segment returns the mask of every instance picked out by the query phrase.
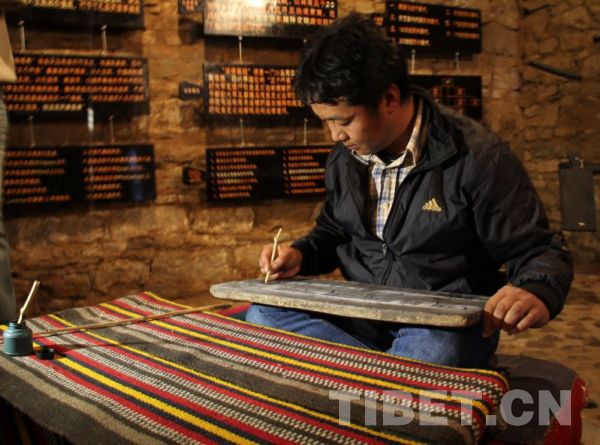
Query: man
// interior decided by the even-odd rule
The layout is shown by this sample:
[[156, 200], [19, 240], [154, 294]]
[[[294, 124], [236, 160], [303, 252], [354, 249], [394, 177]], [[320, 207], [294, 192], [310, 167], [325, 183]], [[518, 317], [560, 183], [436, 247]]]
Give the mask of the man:
[[[0, 90], [0, 323], [6, 323], [15, 317], [16, 307], [15, 297], [11, 281], [10, 255], [6, 232], [3, 220], [3, 180], [4, 162], [6, 150], [7, 129], [8, 125], [6, 109]], [[0, 83], [15, 82], [16, 76], [9, 37], [4, 16], [4, 9], [18, 6], [22, 6], [24, 2], [17, 0], [0, 0]]]
[[[315, 226], [307, 236], [279, 249], [279, 257], [270, 265], [271, 246], [265, 246], [259, 260], [263, 274], [270, 268], [273, 279], [327, 273], [339, 267], [345, 279], [407, 288], [490, 295], [481, 324], [469, 328], [450, 329], [383, 323], [256, 305], [251, 306], [246, 320], [353, 346], [365, 346], [403, 356], [446, 365], [469, 367], [484, 366], [496, 349], [500, 328], [511, 334], [544, 325], [561, 310], [572, 280], [572, 259], [561, 238], [551, 232], [541, 204], [520, 162], [504, 143], [479, 124], [450, 109], [436, 105], [425, 90], [410, 86], [405, 60], [368, 19], [355, 13], [322, 31], [305, 49], [294, 85], [299, 96], [327, 125], [336, 144], [328, 159], [325, 178], [327, 197]], [[507, 272], [498, 272], [503, 264]]]

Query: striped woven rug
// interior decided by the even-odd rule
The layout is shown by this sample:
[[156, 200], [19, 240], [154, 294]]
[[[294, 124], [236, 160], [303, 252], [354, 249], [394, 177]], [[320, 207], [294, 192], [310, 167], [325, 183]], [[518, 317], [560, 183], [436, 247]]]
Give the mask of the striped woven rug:
[[[507, 390], [506, 379], [492, 371], [440, 367], [367, 350], [343, 346], [253, 325], [211, 313], [195, 313], [131, 325], [37, 339], [35, 344], [53, 346], [59, 354], [52, 360], [41, 360], [33, 356], [11, 358], [0, 353], [0, 396], [42, 426], [76, 444], [123, 443], [151, 444], [156, 443], [399, 443], [403, 444], [424, 443], [473, 444], [480, 440], [485, 430], [486, 416], [494, 414], [502, 396]], [[183, 307], [149, 293], [142, 293], [95, 306], [69, 310], [28, 320], [28, 324], [35, 332], [63, 327], [169, 312]]]

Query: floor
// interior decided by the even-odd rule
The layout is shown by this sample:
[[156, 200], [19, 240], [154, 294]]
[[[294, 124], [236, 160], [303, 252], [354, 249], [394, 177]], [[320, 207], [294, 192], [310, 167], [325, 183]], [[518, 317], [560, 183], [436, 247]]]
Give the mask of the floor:
[[590, 272], [577, 274], [564, 309], [558, 317], [542, 329], [534, 329], [515, 336], [502, 335], [499, 352], [510, 354], [523, 354], [537, 358], [557, 361], [574, 369], [587, 384], [589, 398], [588, 407], [582, 413], [584, 430], [582, 444], [587, 445], [600, 445], [600, 273]]
[[[575, 370], [586, 382], [589, 396], [588, 407], [582, 411], [583, 423], [583, 445], [600, 445], [600, 271], [587, 269], [577, 274], [565, 308], [559, 316], [544, 328], [531, 330], [515, 336], [502, 335], [498, 352], [515, 355], [521, 354], [547, 360], [554, 360], [566, 365]], [[199, 306], [223, 302], [208, 296], [177, 301], [192, 306]]]

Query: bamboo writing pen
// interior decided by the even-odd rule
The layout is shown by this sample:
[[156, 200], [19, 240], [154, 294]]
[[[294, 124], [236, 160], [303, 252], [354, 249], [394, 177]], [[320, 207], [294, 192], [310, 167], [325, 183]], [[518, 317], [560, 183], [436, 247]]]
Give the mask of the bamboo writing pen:
[[[76, 326], [72, 326], [44, 331], [37, 332], [32, 335], [34, 339], [76, 332], [87, 331], [134, 324], [153, 321], [176, 316], [206, 311], [213, 311], [230, 307], [230, 304], [218, 304], [208, 306], [188, 308], [157, 314], [130, 318], [113, 321], [108, 321]], [[3, 343], [3, 338], [0, 338], [0, 344]]]
[[273, 262], [276, 258], [277, 257], [278, 243], [279, 236], [281, 235], [282, 229], [280, 227], [276, 235], [273, 240], [273, 248], [267, 272], [265, 278], [264, 284], [268, 284], [271, 272], [271, 266]]

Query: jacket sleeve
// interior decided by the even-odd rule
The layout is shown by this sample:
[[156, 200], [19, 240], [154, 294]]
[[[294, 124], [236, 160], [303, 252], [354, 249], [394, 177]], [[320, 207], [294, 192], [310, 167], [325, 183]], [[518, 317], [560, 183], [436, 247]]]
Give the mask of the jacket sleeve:
[[550, 230], [543, 206], [522, 164], [511, 150], [504, 144], [498, 144], [496, 150], [491, 151], [485, 162], [479, 162], [479, 175], [472, 190], [474, 217], [478, 234], [488, 252], [496, 262], [506, 264], [508, 279], [510, 283], [533, 293], [544, 302], [553, 318], [561, 311], [568, 293], [573, 277], [572, 257], [561, 235]]
[[335, 270], [339, 265], [336, 246], [349, 241], [349, 237], [335, 220], [333, 209], [336, 201], [335, 185], [336, 176], [334, 163], [338, 155], [334, 150], [328, 159], [326, 167], [325, 183], [327, 195], [313, 229], [304, 237], [293, 242], [292, 246], [300, 250], [303, 256], [300, 275], [315, 275], [329, 273]]

